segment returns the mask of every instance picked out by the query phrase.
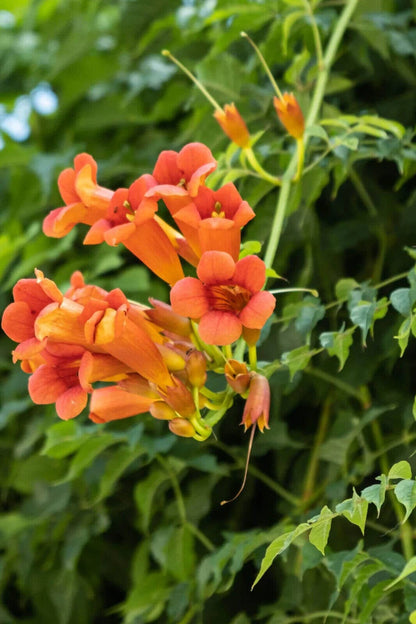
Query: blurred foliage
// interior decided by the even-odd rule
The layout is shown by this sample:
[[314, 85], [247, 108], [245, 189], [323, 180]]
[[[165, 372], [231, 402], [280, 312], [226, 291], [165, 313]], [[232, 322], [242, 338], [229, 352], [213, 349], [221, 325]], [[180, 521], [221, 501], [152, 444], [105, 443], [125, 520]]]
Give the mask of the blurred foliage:
[[[412, 518], [400, 525], [416, 505], [413, 418], [416, 284], [415, 269], [416, 196], [411, 180], [416, 170], [413, 128], [415, 121], [416, 9], [406, 0], [360, 0], [341, 44], [327, 85], [320, 123], [309, 129], [311, 156], [301, 183], [293, 187], [274, 269], [293, 285], [318, 289], [321, 299], [291, 294], [279, 296], [277, 313], [259, 353], [265, 362], [278, 362], [272, 378], [271, 430], [256, 438], [246, 489], [236, 502], [220, 508], [220, 501], [233, 495], [242, 478], [247, 443], [239, 426], [242, 405], [237, 402], [217, 430], [217, 439], [201, 444], [167, 435], [163, 424], [147, 415], [101, 426], [84, 421], [58, 422], [53, 407], [33, 406], [27, 396], [27, 377], [10, 362], [11, 341], [1, 336], [0, 430], [1, 501], [0, 526], [0, 622], [30, 624], [157, 623], [277, 624], [307, 622], [407, 622], [416, 605]], [[145, 302], [149, 295], [166, 299], [169, 291], [121, 248], [83, 247], [81, 227], [62, 240], [45, 238], [40, 228], [44, 214], [60, 204], [55, 178], [79, 151], [89, 151], [99, 162], [100, 183], [108, 187], [127, 186], [142, 173], [151, 171], [161, 149], [178, 149], [190, 141], [204, 141], [220, 161], [216, 181], [233, 178], [258, 215], [246, 229], [245, 240], [267, 241], [276, 203], [276, 190], [255, 176], [240, 176], [234, 152], [214, 120], [210, 104], [159, 51], [167, 47], [202, 80], [221, 104], [235, 102], [253, 134], [263, 131], [256, 146], [266, 168], [277, 175], [290, 160], [292, 146], [275, 117], [271, 102], [273, 91], [255, 54], [240, 32], [246, 30], [259, 45], [282, 89], [295, 91], [305, 112], [310, 105], [312, 90], [318, 75], [310, 10], [324, 45], [335, 28], [343, 3], [321, 0], [197, 0], [185, 2], [162, 0], [3, 0], [0, 12], [0, 197], [0, 239], [1, 309], [8, 305], [12, 285], [38, 267], [64, 288], [75, 268], [83, 271], [87, 280], [110, 289], [119, 285], [128, 296]], [[269, 543], [262, 570], [281, 552], [268, 572], [250, 592]], [[39, 85], [50, 94], [43, 108], [37, 100]]]

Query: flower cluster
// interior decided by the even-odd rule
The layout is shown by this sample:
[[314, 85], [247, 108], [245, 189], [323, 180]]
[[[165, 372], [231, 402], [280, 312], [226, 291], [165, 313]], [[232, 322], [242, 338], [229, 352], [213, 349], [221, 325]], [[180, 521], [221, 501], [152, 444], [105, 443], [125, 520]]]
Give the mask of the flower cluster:
[[[69, 290], [64, 293], [38, 269], [34, 279], [21, 279], [13, 290], [14, 301], [3, 311], [2, 328], [11, 339], [19, 343], [13, 353], [14, 362], [20, 361], [22, 369], [29, 374], [29, 392], [33, 402], [41, 404], [55, 403], [58, 415], [64, 419], [77, 417], [89, 403], [89, 416], [96, 424], [148, 412], [155, 418], [167, 420], [171, 431], [178, 435], [203, 440], [209, 436], [213, 426], [227, 410], [236, 393], [247, 399], [242, 421], [245, 429], [257, 423], [261, 430], [268, 427], [270, 393], [267, 378], [257, 371], [253, 352], [261, 330], [275, 308], [275, 297], [264, 289], [267, 268], [259, 257], [250, 254], [240, 259], [241, 229], [256, 215], [231, 182], [214, 191], [205, 184], [206, 177], [216, 169], [216, 162], [207, 146], [191, 142], [178, 152], [167, 150], [160, 154], [152, 173], [141, 175], [129, 188], [107, 189], [97, 184], [97, 164], [89, 154], [76, 155], [73, 168], [65, 169], [58, 178], [58, 186], [65, 205], [50, 212], [43, 224], [44, 234], [53, 237], [64, 237], [78, 222], [89, 226], [83, 244], [123, 245], [154, 273], [171, 286], [171, 305], [152, 299], [146, 306], [129, 301], [119, 288], [109, 291], [86, 283], [80, 271], [73, 273]], [[214, 392], [206, 386], [208, 370], [224, 375], [229, 385], [221, 392]], [[250, 366], [233, 359], [233, 344], [240, 339], [248, 344]], [[164, 202], [177, 228], [172, 227], [158, 215], [159, 200]], [[196, 277], [184, 276], [183, 261], [196, 268]]]

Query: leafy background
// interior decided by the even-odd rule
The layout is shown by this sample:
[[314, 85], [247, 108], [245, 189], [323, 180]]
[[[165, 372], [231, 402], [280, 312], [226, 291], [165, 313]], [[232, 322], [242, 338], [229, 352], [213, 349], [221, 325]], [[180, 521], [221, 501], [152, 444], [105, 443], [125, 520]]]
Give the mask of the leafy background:
[[[407, 622], [416, 608], [411, 517], [402, 523], [416, 504], [414, 469], [415, 324], [416, 276], [414, 271], [415, 193], [411, 180], [416, 168], [412, 129], [415, 121], [416, 6], [404, 0], [360, 0], [340, 46], [326, 90], [321, 119], [344, 121], [312, 130], [308, 170], [290, 195], [286, 225], [273, 268], [293, 285], [318, 289], [320, 297], [283, 294], [259, 357], [273, 363], [271, 430], [256, 439], [246, 490], [235, 503], [221, 507], [220, 501], [233, 495], [241, 482], [247, 442], [239, 425], [243, 403], [237, 401], [216, 431], [217, 439], [202, 444], [176, 438], [148, 415], [97, 427], [84, 418], [58, 423], [53, 406], [33, 406], [27, 396], [27, 377], [10, 363], [11, 340], [0, 337], [0, 485], [0, 622], [32, 624], [161, 623], [276, 624], [306, 622]], [[186, 1], [3, 0], [0, 15], [0, 239], [1, 309], [10, 302], [13, 283], [40, 268], [64, 289], [73, 270], [82, 269], [87, 280], [108, 288], [121, 287], [129, 297], [145, 302], [149, 295], [167, 299], [168, 290], [121, 248], [83, 247], [81, 227], [62, 240], [47, 239], [40, 230], [44, 214], [60, 204], [55, 178], [79, 151], [88, 151], [98, 160], [100, 183], [107, 187], [128, 186], [139, 174], [151, 171], [161, 149], [180, 149], [187, 141], [204, 141], [219, 160], [218, 184], [228, 174], [258, 214], [244, 236], [266, 244], [278, 194], [267, 182], [230, 170], [233, 155], [204, 98], [159, 51], [167, 47], [202, 80], [221, 104], [234, 101], [253, 132], [264, 131], [257, 148], [265, 167], [277, 175], [290, 160], [292, 145], [277, 121], [271, 103], [273, 92], [251, 47], [239, 34], [244, 29], [258, 43], [282, 89], [294, 90], [306, 112], [317, 73], [310, 7], [325, 45], [342, 11], [342, 2], [294, 0]], [[281, 549], [282, 554], [250, 592], [269, 543], [261, 574]], [[374, 123], [374, 114], [403, 125], [381, 127]], [[408, 560], [411, 566], [393, 586]], [[49, 97], [37, 104], [39, 89]], [[373, 122], [359, 122], [364, 114]]]

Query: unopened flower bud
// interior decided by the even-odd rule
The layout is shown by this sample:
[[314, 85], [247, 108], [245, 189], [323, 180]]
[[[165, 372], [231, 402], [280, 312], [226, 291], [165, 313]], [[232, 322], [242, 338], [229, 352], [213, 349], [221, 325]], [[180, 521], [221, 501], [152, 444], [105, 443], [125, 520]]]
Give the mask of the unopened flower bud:
[[253, 373], [251, 378], [248, 396], [245, 407], [241, 424], [245, 426], [245, 431], [256, 422], [259, 428], [263, 433], [264, 428], [269, 428], [268, 421], [269, 421], [270, 399], [270, 387], [267, 378], [257, 373]]
[[186, 418], [193, 416], [196, 410], [195, 404], [190, 390], [178, 379], [173, 377], [174, 383], [175, 385], [167, 387], [163, 393], [163, 398], [168, 405], [177, 413]]
[[196, 350], [192, 350], [187, 354], [186, 359], [185, 369], [187, 374], [190, 385], [194, 387], [200, 388], [204, 386], [206, 381], [207, 376], [206, 371], [206, 359], [202, 352]]
[[235, 144], [242, 148], [248, 147], [250, 143], [250, 136], [246, 125], [233, 102], [232, 104], [226, 104], [222, 110], [216, 110], [214, 114], [215, 119], [216, 119], [224, 132]]
[[163, 302], [153, 298], [149, 298], [149, 302], [154, 306], [153, 309], [146, 310], [146, 315], [155, 323], [165, 330], [183, 337], [189, 337], [192, 331], [190, 320], [174, 312], [169, 304]]
[[149, 409], [150, 412], [153, 417], [159, 420], [170, 420], [175, 419], [177, 415], [173, 409], [163, 401], [156, 401], [152, 403]]
[[169, 421], [168, 425], [171, 432], [179, 436], [184, 437], [193, 437], [196, 433], [194, 428], [192, 424], [187, 420], [183, 418], [177, 418]]
[[299, 139], [303, 136], [305, 128], [303, 113], [293, 93], [286, 93], [283, 94], [282, 98], [274, 97], [273, 102], [276, 112], [281, 122], [289, 134], [291, 134], [294, 138]]
[[168, 345], [158, 344], [157, 347], [169, 371], [173, 372], [182, 371], [185, 367], [185, 360], [183, 356], [175, 350]]
[[251, 377], [246, 365], [244, 362], [240, 362], [236, 360], [231, 359], [226, 362], [224, 369], [226, 379], [228, 383], [235, 392], [243, 396], [247, 391], [249, 387]]

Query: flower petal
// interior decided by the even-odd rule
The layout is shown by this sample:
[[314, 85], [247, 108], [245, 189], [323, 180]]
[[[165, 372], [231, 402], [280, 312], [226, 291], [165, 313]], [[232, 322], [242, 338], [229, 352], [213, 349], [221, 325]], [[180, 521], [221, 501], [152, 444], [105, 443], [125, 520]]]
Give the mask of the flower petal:
[[222, 284], [233, 278], [236, 265], [231, 255], [225, 252], [219, 251], [207, 251], [202, 256], [197, 268], [197, 275], [201, 281], [207, 284]]
[[59, 417], [64, 420], [72, 419], [81, 413], [87, 405], [88, 395], [79, 385], [77, 385], [70, 388], [60, 395], [56, 401], [56, 410]]
[[266, 268], [264, 263], [258, 256], [252, 255], [248, 255], [237, 262], [233, 279], [235, 283], [247, 289], [252, 293], [259, 292], [264, 286], [266, 279]]
[[170, 297], [173, 311], [177, 314], [195, 319], [199, 318], [209, 310], [209, 306], [205, 291], [204, 285], [198, 279], [190, 277], [186, 277], [178, 281], [171, 290]]
[[235, 315], [229, 312], [213, 310], [204, 314], [199, 323], [199, 333], [202, 340], [208, 344], [221, 346], [230, 344], [235, 341], [240, 337], [242, 330], [242, 324], [239, 318]]
[[275, 297], [270, 293], [266, 291], [261, 291], [253, 296], [239, 315], [240, 320], [244, 326], [250, 329], [261, 329], [274, 310], [276, 302]]
[[124, 390], [116, 386], [101, 388], [93, 391], [90, 403], [90, 419], [96, 423], [102, 423], [125, 418], [147, 412], [155, 399], [151, 397], [144, 397]]

